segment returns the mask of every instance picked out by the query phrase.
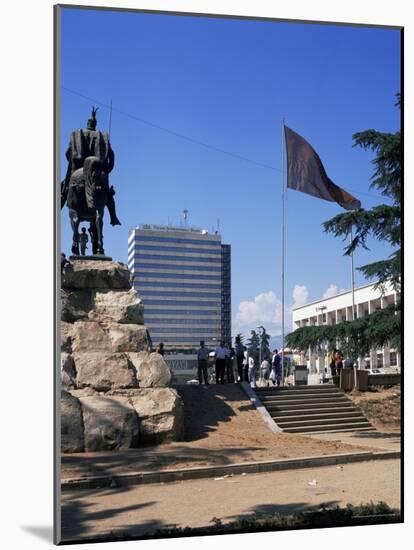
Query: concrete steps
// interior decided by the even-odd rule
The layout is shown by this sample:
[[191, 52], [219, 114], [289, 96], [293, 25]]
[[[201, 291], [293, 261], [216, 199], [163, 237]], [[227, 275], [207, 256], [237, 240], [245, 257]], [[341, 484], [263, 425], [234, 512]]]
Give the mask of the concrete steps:
[[345, 432], [368, 431], [372, 431], [375, 429], [369, 423], [363, 426], [358, 424], [350, 423], [348, 424], [334, 424], [322, 426], [310, 426], [306, 428], [299, 428], [299, 427], [282, 430], [288, 433], [293, 433], [297, 434], [306, 435], [306, 433], [312, 433]]
[[287, 403], [279, 404], [266, 404], [266, 407], [269, 413], [274, 412], [279, 412], [280, 414], [291, 411], [298, 411], [309, 412], [310, 415], [312, 411], [318, 412], [337, 411], [339, 412], [348, 410], [354, 404], [347, 402], [338, 402], [340, 403], [332, 402], [321, 402], [311, 403], [299, 404], [291, 404]]
[[357, 431], [370, 431], [374, 429], [362, 412], [346, 395], [344, 391], [331, 385], [322, 385], [318, 386], [303, 386], [259, 388], [255, 390], [258, 397], [277, 425], [284, 431], [290, 433], [315, 433]]
[[272, 418], [274, 419], [277, 424], [283, 427], [282, 424], [285, 424], [289, 422], [297, 422], [301, 421], [306, 422], [303, 420], [306, 415], [306, 421], [321, 420], [334, 420], [336, 419], [338, 423], [344, 419], [354, 418], [355, 419], [366, 419], [361, 412], [357, 410], [353, 410], [351, 411], [338, 411], [326, 413], [327, 412], [318, 413], [312, 412], [308, 414], [298, 414], [296, 411], [296, 414], [287, 413], [285, 412], [281, 414], [280, 413], [272, 414]]
[[258, 397], [260, 398], [264, 406], [273, 406], [282, 407], [287, 405], [292, 406], [296, 405], [301, 406], [306, 405], [319, 406], [324, 404], [334, 406], [337, 404], [345, 405], [344, 404], [349, 402], [348, 398], [342, 397], [337, 398], [328, 396], [326, 398], [320, 397], [315, 399], [312, 395], [308, 398], [304, 397], [300, 399], [287, 398], [283, 398], [268, 399], [262, 400], [260, 394]]

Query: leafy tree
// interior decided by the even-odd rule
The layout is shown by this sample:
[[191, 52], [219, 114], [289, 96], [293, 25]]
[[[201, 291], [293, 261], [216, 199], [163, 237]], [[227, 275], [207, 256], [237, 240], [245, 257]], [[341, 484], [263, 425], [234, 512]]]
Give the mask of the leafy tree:
[[252, 356], [255, 362], [255, 365], [257, 365], [259, 360], [259, 354], [260, 338], [256, 331], [255, 330], [251, 330], [251, 334], [250, 338], [247, 343], [247, 349], [250, 356]]
[[[371, 236], [381, 241], [387, 242], [395, 249], [388, 258], [358, 267], [367, 279], [375, 279], [375, 287], [383, 291], [388, 282], [398, 294], [401, 290], [401, 139], [400, 131], [393, 133], [384, 133], [371, 129], [353, 135], [354, 145], [372, 151], [375, 155], [373, 160], [374, 170], [370, 187], [378, 190], [392, 203], [379, 205], [367, 210], [362, 208], [337, 215], [323, 224], [325, 232], [331, 233], [336, 237], [341, 236], [348, 240], [352, 229], [353, 235], [352, 242], [345, 246], [345, 255], [349, 255], [359, 246], [368, 250], [367, 238]], [[332, 348], [338, 343], [346, 354], [353, 359], [365, 354], [373, 347], [388, 345], [400, 349], [401, 319], [400, 302], [352, 321], [345, 321], [334, 326], [302, 327], [289, 334], [286, 339], [288, 346], [301, 350], [320, 346], [327, 341]], [[401, 98], [398, 93], [396, 106], [400, 107]]]

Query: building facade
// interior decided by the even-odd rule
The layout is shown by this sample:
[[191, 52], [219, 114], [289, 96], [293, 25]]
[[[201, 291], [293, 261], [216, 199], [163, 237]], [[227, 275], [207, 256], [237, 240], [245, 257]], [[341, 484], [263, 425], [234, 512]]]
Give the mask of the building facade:
[[222, 262], [222, 306], [221, 310], [222, 324], [221, 331], [222, 339], [231, 347], [231, 246], [227, 244], [221, 244]]
[[223, 330], [227, 328], [227, 314], [230, 301], [230, 246], [221, 244], [221, 235], [217, 233], [212, 234], [200, 229], [143, 224], [130, 231], [128, 243], [128, 265], [133, 277], [133, 285], [137, 290], [144, 304], [145, 323], [149, 329], [154, 346], [163, 341], [166, 351], [189, 351], [198, 348], [200, 340], [204, 340], [207, 347], [214, 347], [224, 336]]
[[[332, 325], [345, 321], [350, 321], [353, 317], [353, 304], [352, 291], [348, 291], [293, 309], [293, 330], [301, 327], [327, 324]], [[390, 304], [395, 304], [399, 297], [391, 287], [387, 286], [383, 295], [379, 289], [374, 289], [374, 284], [370, 284], [354, 289], [354, 302], [356, 318], [386, 307]], [[400, 354], [394, 349], [385, 347], [378, 349], [372, 349], [369, 355], [358, 359], [358, 368], [373, 368], [400, 369]], [[322, 373], [327, 364], [327, 350], [325, 346], [318, 350], [309, 349], [305, 357], [310, 373]]]

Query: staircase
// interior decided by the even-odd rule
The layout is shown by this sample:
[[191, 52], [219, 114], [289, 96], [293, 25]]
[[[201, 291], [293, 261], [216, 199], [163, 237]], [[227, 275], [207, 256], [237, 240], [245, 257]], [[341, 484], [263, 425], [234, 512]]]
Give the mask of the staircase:
[[301, 434], [308, 433], [370, 431], [375, 430], [358, 407], [346, 395], [344, 391], [332, 385], [313, 385], [311, 386], [292, 386], [261, 388], [255, 388], [256, 394], [275, 422], [284, 432]]

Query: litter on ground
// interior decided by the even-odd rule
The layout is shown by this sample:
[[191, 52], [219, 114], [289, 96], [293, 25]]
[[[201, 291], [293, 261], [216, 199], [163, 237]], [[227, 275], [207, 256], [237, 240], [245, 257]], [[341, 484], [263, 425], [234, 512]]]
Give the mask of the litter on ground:
[[308, 482], [308, 485], [312, 486], [316, 486], [318, 483], [318, 481], [314, 479], [315, 480], [313, 480], [310, 482]]

